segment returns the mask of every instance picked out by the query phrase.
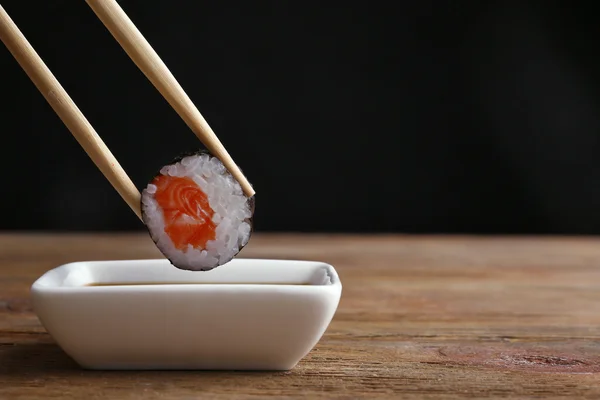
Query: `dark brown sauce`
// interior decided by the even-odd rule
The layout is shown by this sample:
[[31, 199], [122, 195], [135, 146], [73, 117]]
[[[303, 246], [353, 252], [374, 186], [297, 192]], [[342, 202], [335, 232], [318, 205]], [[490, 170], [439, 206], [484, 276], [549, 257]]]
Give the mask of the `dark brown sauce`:
[[313, 285], [310, 283], [294, 283], [272, 282], [221, 282], [217, 283], [213, 282], [109, 282], [105, 283], [99, 282], [92, 282], [83, 286], [146, 286], [169, 285], [277, 285], [296, 286]]

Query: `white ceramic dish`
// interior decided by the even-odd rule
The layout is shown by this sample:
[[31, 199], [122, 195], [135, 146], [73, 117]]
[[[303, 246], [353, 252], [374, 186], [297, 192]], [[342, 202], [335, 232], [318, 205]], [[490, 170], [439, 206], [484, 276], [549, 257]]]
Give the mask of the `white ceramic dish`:
[[[85, 369], [196, 369], [231, 370], [290, 370], [319, 342], [333, 317], [341, 296], [342, 284], [333, 266], [318, 262], [281, 260], [235, 259], [229, 263], [208, 272], [195, 272], [176, 269], [166, 260], [95, 261], [66, 264], [49, 271], [32, 285], [33, 306], [41, 322], [62, 349]], [[88, 286], [98, 284], [130, 283], [134, 285]], [[151, 283], [142, 286], [134, 283]]]

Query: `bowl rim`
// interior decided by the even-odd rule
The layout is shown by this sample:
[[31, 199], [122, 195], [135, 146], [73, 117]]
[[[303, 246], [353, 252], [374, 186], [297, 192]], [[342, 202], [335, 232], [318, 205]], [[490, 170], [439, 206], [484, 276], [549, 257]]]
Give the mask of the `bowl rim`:
[[[160, 258], [149, 258], [145, 259], [84, 260], [68, 262], [48, 270], [36, 279], [30, 287], [30, 291], [34, 294], [68, 293], [72, 294], [99, 293], [105, 292], [108, 294], [132, 292], [152, 292], [175, 291], [179, 292], [194, 291], [209, 291], [213, 292], [238, 290], [243, 291], [265, 289], [309, 292], [314, 291], [341, 291], [342, 283], [334, 266], [323, 261], [267, 258], [236, 258], [229, 263], [262, 262], [288, 264], [288, 263], [303, 264], [312, 268], [321, 267], [329, 277], [329, 282], [324, 284], [298, 283], [244, 282], [239, 283], [227, 282], [164, 282], [145, 284], [136, 283], [131, 285], [126, 285], [121, 282], [117, 285], [90, 285], [93, 281], [78, 285], [46, 285], [41, 283], [50, 279], [48, 275], [60, 273], [64, 270], [73, 269], [85, 266], [95, 268], [111, 264], [132, 264], [141, 262], [154, 263], [159, 265], [170, 264], [169, 260]], [[204, 274], [204, 271], [194, 271], [193, 274]], [[227, 268], [226, 264], [218, 268]]]

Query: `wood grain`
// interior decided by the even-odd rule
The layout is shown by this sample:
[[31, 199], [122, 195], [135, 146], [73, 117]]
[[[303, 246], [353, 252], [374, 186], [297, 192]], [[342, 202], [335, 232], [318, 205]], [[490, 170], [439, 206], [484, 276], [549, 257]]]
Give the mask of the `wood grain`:
[[96, 372], [80, 370], [54, 343], [32, 313], [28, 295], [29, 286], [43, 272], [67, 261], [160, 257], [147, 235], [91, 234], [84, 235], [0, 234], [0, 399], [84, 398], [155, 399], [161, 398], [256, 399], [272, 396], [280, 399], [303, 398], [348, 399], [368, 398], [437, 399], [491, 398], [600, 399], [600, 240], [593, 238], [520, 238], [300, 235], [255, 235], [240, 256], [320, 260], [332, 263], [340, 273], [344, 289], [338, 313], [321, 342], [294, 370], [280, 373], [210, 372]]

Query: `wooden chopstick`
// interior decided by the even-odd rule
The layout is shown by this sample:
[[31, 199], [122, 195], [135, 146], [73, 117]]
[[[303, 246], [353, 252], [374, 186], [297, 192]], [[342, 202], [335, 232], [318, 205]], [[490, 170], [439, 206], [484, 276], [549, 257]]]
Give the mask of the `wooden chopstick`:
[[5, 45], [22, 68], [88, 155], [137, 216], [141, 219], [141, 207], [140, 202], [141, 194], [94, 129], [51, 72], [0, 4], [0, 39]]
[[253, 188], [198, 110], [164, 63], [148, 42], [115, 0], [85, 0], [93, 11], [132, 60], [152, 83], [212, 154], [221, 160], [224, 165], [240, 184], [248, 198], [256, 194]]

